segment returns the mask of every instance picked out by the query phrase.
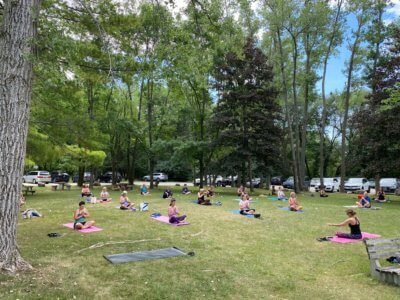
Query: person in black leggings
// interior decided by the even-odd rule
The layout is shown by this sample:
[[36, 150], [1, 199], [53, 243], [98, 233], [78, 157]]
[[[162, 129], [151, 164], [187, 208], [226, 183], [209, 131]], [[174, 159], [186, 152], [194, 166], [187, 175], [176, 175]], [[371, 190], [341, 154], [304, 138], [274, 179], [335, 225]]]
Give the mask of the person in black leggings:
[[348, 225], [350, 228], [350, 233], [336, 232], [336, 236], [344, 238], [353, 239], [362, 239], [362, 235], [360, 227], [360, 222], [358, 218], [357, 216], [356, 218], [356, 212], [351, 209], [348, 209], [345, 211], [348, 217], [348, 219], [347, 219], [341, 223], [337, 224], [333, 224], [331, 223], [327, 225], [332, 226], [344, 226]]

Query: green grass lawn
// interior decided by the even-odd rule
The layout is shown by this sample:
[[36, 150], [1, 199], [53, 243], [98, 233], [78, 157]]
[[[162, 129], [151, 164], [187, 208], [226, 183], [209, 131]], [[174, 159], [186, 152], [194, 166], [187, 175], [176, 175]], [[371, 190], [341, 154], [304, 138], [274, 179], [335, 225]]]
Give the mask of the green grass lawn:
[[[342, 244], [315, 241], [317, 237], [335, 234], [336, 227], [327, 227], [327, 223], [342, 222], [346, 217], [343, 206], [355, 204], [356, 195], [334, 193], [327, 198], [311, 197], [309, 192], [298, 197], [306, 212], [302, 214], [283, 211], [277, 208], [282, 202], [268, 200], [260, 194], [268, 191], [258, 190], [252, 196], [258, 201], [253, 205], [263, 216], [262, 221], [231, 214], [230, 210], [239, 208], [234, 189], [226, 188], [217, 189], [218, 193], [214, 200], [223, 202], [222, 206], [205, 207], [189, 203], [196, 195], [182, 196], [175, 190], [178, 206], [181, 212], [188, 215], [189, 226], [175, 227], [152, 220], [149, 216], [154, 212], [166, 213], [169, 202], [161, 198], [161, 189], [146, 197], [138, 195], [138, 190], [129, 192], [129, 197], [137, 203], [144, 201], [151, 203], [149, 212], [132, 212], [115, 209], [118, 192], [110, 192], [114, 200], [111, 204], [87, 204], [88, 209], [96, 223], [103, 231], [90, 234], [83, 234], [64, 228], [61, 224], [71, 222], [73, 213], [80, 199], [79, 190], [63, 191], [51, 191], [45, 188], [36, 188], [37, 194], [27, 197], [27, 206], [39, 210], [45, 217], [26, 220], [20, 218], [18, 228], [18, 240], [23, 257], [33, 265], [34, 270], [17, 276], [0, 275], [0, 299], [334, 299], [400, 299], [400, 289], [372, 279], [369, 274], [369, 264], [364, 243]], [[362, 230], [388, 237], [400, 236], [399, 216], [400, 210], [400, 198], [392, 196], [393, 202], [381, 205], [381, 210], [358, 210]], [[195, 252], [195, 257], [191, 256], [113, 265], [103, 258], [104, 255], [164, 248], [172, 246]], [[97, 243], [111, 241], [138, 241], [133, 243], [113, 244], [77, 252]], [[46, 237], [51, 231], [63, 234], [59, 239]], [[98, 195], [101, 189], [97, 188], [93, 191]]]

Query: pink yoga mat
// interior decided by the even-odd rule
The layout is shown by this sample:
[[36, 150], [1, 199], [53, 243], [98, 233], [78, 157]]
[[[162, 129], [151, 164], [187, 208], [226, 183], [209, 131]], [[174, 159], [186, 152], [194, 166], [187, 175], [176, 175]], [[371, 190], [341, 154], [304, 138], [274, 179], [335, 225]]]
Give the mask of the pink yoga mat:
[[160, 216], [156, 218], [151, 218], [153, 219], [161, 222], [164, 223], [174, 226], [180, 226], [187, 225], [191, 224], [189, 222], [173, 223], [169, 223], [169, 217], [167, 216]]
[[362, 232], [362, 238], [362, 239], [353, 239], [342, 238], [335, 236], [334, 237], [330, 239], [330, 241], [338, 243], [353, 243], [361, 241], [365, 238], [378, 238], [381, 236], [379, 235], [373, 234], [365, 232]]
[[[79, 232], [84, 233], [89, 233], [101, 231], [104, 229], [100, 228], [97, 227], [93, 226], [92, 226], [92, 227], [84, 229], [78, 230]], [[68, 228], [73, 229], [73, 227], [74, 223], [66, 223], [68, 224], [63, 224], [63, 226]]]

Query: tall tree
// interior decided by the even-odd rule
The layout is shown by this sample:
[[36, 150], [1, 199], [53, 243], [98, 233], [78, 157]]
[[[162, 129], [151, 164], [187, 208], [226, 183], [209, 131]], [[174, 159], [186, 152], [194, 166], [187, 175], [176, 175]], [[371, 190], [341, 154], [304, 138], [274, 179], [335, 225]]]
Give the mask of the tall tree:
[[0, 137], [0, 147], [1, 151], [0, 158], [0, 269], [12, 272], [22, 269], [30, 268], [30, 265], [21, 258], [17, 244], [16, 237], [18, 212], [19, 208], [18, 202], [21, 189], [21, 177], [23, 173], [27, 132], [28, 128], [28, 117], [32, 86], [32, 61], [30, 56], [33, 52], [33, 41], [36, 34], [40, 0], [25, 0], [17, 1], [5, 0], [4, 5], [4, 11], [0, 35]]
[[329, 24], [330, 24], [331, 31], [328, 35], [328, 42], [326, 50], [324, 54], [323, 63], [323, 69], [321, 85], [322, 109], [319, 134], [320, 132], [319, 155], [319, 171], [320, 183], [323, 187], [324, 184], [325, 168], [325, 161], [326, 157], [325, 150], [325, 132], [327, 117], [327, 108], [326, 85], [326, 78], [328, 62], [331, 55], [336, 46], [340, 43], [341, 39], [341, 32], [340, 30], [342, 22], [341, 23], [342, 15], [342, 7], [345, 0], [336, 0], [336, 8], [332, 11], [330, 20]]
[[220, 144], [231, 149], [232, 154], [241, 164], [242, 183], [245, 183], [247, 178], [251, 181], [252, 177], [252, 172], [256, 162], [270, 164], [263, 167], [270, 167], [274, 159], [279, 156], [278, 147], [280, 131], [277, 127], [278, 114], [279, 110], [276, 100], [277, 93], [273, 85], [273, 75], [272, 68], [267, 58], [260, 49], [256, 48], [254, 39], [249, 38], [243, 48], [243, 54], [240, 56], [234, 53], [228, 53], [222, 60], [217, 63], [215, 74], [216, 88], [221, 94], [215, 114], [215, 122], [221, 129], [219, 140]]
[[350, 56], [346, 72], [346, 84], [344, 96], [344, 103], [343, 108], [344, 112], [343, 121], [341, 127], [341, 175], [340, 173], [341, 183], [340, 191], [344, 193], [344, 184], [346, 176], [346, 167], [347, 145], [347, 137], [349, 113], [349, 108], [351, 95], [354, 82], [354, 73], [356, 69], [360, 64], [360, 47], [362, 39], [365, 33], [365, 27], [368, 21], [371, 17], [371, 4], [369, 0], [364, 0], [350, 4], [350, 9], [355, 15], [357, 22], [356, 28], [353, 32], [353, 39], [350, 45]]

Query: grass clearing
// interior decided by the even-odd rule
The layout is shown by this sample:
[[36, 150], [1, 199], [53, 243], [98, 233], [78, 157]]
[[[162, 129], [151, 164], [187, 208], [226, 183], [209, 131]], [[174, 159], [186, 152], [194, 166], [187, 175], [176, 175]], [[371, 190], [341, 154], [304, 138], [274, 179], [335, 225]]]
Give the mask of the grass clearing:
[[[63, 223], [71, 222], [73, 213], [81, 199], [79, 190], [63, 191], [51, 191], [45, 188], [37, 188], [38, 192], [27, 198], [27, 206], [37, 209], [45, 217], [26, 220], [20, 218], [18, 228], [19, 245], [23, 256], [35, 267], [33, 271], [16, 276], [0, 275], [0, 299], [125, 299], [338, 299], [399, 299], [400, 291], [398, 287], [386, 285], [369, 277], [369, 264], [364, 243], [342, 244], [315, 241], [317, 237], [331, 235], [339, 228], [325, 226], [328, 222], [337, 223], [345, 219], [344, 205], [352, 205], [356, 200], [356, 195], [334, 193], [327, 198], [311, 197], [310, 193], [301, 194], [299, 199], [306, 213], [300, 214], [279, 210], [277, 206], [287, 204], [277, 201], [271, 201], [259, 195], [269, 193], [264, 190], [257, 190], [253, 195], [258, 201], [252, 205], [264, 216], [262, 220], [252, 219], [233, 214], [229, 211], [238, 208], [234, 188], [219, 188], [214, 201], [221, 201], [224, 205], [207, 207], [190, 203], [196, 195], [180, 195], [178, 189], [173, 190], [180, 211], [188, 216], [189, 226], [174, 227], [150, 219], [150, 214], [157, 211], [166, 214], [169, 202], [161, 197], [161, 189], [146, 197], [138, 195], [138, 191], [130, 191], [129, 196], [138, 206], [138, 202], [150, 202], [150, 212], [133, 212], [116, 209], [119, 192], [110, 192], [114, 202], [107, 204], [86, 205], [96, 223], [104, 231], [88, 234], [82, 234], [63, 227]], [[400, 236], [399, 218], [400, 208], [400, 198], [392, 196], [393, 201], [382, 205], [382, 210], [357, 210], [362, 230], [388, 237]], [[113, 265], [104, 259], [104, 255], [164, 248], [173, 246], [196, 253], [194, 257], [178, 257], [166, 259]], [[139, 242], [132, 243], [105, 245], [98, 248], [80, 251], [97, 243], [128, 240]], [[61, 238], [47, 238], [49, 232], [58, 232], [64, 234]], [[94, 191], [97, 196], [101, 190], [95, 187]]]

